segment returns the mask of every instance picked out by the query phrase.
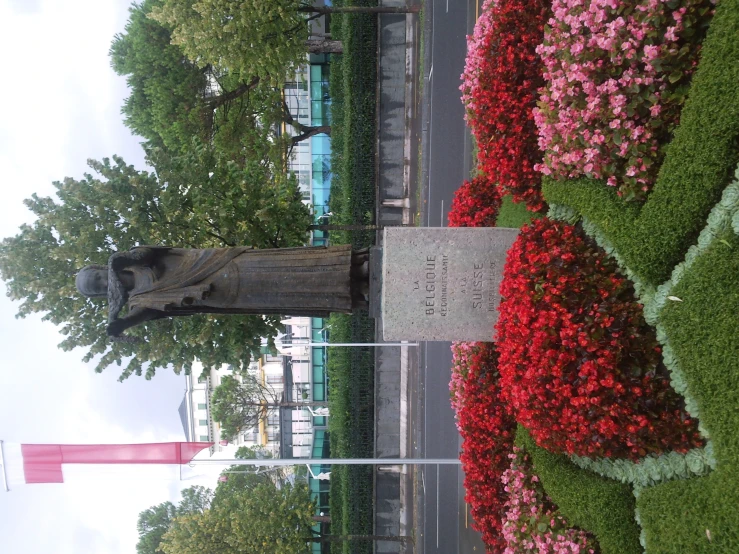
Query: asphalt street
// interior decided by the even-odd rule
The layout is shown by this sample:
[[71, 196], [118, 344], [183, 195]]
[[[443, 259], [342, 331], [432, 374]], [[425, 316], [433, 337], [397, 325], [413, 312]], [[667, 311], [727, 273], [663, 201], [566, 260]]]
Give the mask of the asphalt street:
[[[419, 209], [422, 226], [438, 227], [446, 226], [447, 216], [454, 192], [470, 174], [472, 142], [464, 121], [464, 111], [459, 92], [466, 51], [466, 35], [471, 34], [479, 7], [477, 0], [429, 0], [425, 5], [424, 28], [424, 70], [420, 114], [421, 156]], [[478, 533], [472, 530], [468, 507], [464, 501], [463, 476], [460, 466], [443, 465], [419, 468], [416, 479], [416, 518], [418, 538], [415, 549], [418, 554], [484, 553], [485, 549]], [[428, 342], [420, 345], [417, 370], [411, 381], [412, 401], [412, 432], [414, 455], [430, 458], [458, 458], [461, 443], [450, 404], [448, 387], [451, 373], [451, 358], [450, 343]]]

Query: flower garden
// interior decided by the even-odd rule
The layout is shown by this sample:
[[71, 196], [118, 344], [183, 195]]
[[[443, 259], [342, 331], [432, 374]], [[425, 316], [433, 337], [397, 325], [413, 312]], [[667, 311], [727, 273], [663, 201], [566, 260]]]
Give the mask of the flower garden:
[[684, 554], [708, 552], [739, 553], [739, 39], [739, 0], [544, 0], [538, 4], [519, 0], [485, 0], [472, 37], [460, 89], [478, 151], [476, 174], [457, 191], [449, 217], [450, 226], [493, 226], [503, 219], [507, 196], [533, 213], [507, 256], [494, 342], [453, 344], [451, 396], [462, 438], [467, 502], [489, 552]]

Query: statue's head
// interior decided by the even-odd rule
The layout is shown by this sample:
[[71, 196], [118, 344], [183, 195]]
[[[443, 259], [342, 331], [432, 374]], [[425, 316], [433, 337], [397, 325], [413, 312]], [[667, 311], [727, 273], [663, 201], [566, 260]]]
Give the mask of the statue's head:
[[78, 291], [82, 294], [88, 297], [106, 297], [108, 289], [108, 270], [107, 266], [101, 265], [88, 265], [78, 272], [75, 283]]

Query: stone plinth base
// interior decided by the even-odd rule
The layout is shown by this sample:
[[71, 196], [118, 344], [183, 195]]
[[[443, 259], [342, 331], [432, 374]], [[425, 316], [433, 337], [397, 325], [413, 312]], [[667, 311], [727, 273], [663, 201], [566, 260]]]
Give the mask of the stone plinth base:
[[518, 229], [496, 228], [425, 228], [391, 227], [384, 230], [382, 273], [382, 315], [384, 340], [465, 341], [491, 341], [493, 336], [493, 327], [497, 319], [497, 307], [500, 301], [499, 290], [506, 253], [518, 235]]

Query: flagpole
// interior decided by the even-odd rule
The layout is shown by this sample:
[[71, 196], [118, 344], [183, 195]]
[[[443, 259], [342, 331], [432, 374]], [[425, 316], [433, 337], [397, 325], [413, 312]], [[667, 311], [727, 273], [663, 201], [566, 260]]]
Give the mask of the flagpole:
[[0, 466], [2, 466], [3, 481], [5, 492], [9, 492], [10, 490], [6, 471], [4, 451], [3, 441], [0, 439]]
[[260, 459], [193, 459], [189, 465], [237, 465], [261, 467], [266, 466], [281, 466], [302, 465], [309, 463], [316, 465], [438, 465], [460, 465], [461, 461], [457, 458], [341, 458], [294, 458], [290, 459], [276, 458], [264, 458]]

